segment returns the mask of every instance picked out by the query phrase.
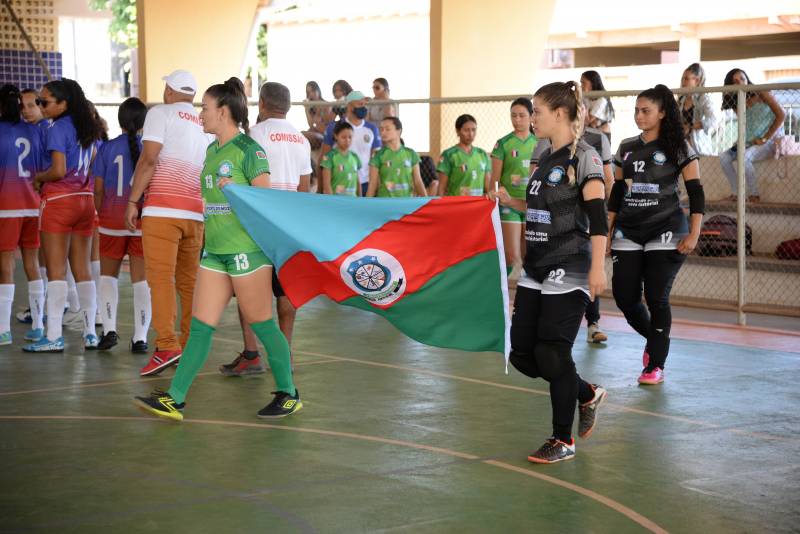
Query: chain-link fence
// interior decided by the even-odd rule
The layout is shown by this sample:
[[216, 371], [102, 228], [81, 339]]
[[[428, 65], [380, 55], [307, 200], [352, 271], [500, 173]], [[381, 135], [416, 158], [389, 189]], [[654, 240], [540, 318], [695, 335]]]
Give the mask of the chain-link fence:
[[[674, 90], [686, 120], [687, 134], [699, 156], [700, 173], [706, 195], [706, 212], [700, 246], [688, 259], [674, 284], [671, 298], [675, 303], [739, 311], [742, 324], [748, 311], [800, 316], [800, 83], [756, 86], [739, 86]], [[474, 144], [490, 152], [496, 141], [511, 131], [510, 105], [516, 96], [415, 99], [391, 101], [403, 123], [403, 140], [406, 145], [437, 161], [441, 152], [458, 142], [455, 126], [456, 119], [464, 113], [474, 116], [479, 126]], [[616, 151], [620, 141], [640, 134], [633, 119], [637, 91], [588, 92], [587, 99], [608, 98], [614, 109], [614, 118], [610, 123], [612, 153]], [[313, 130], [305, 109], [334, 108], [342, 103], [322, 102], [297, 102], [292, 107], [287, 118], [300, 130]], [[97, 105], [114, 133], [116, 105]], [[371, 101], [367, 105], [372, 112], [388, 103]], [[254, 125], [258, 113], [257, 106], [252, 104], [250, 120]], [[310, 133], [317, 147], [322, 135]], [[312, 155], [315, 160], [319, 154], [318, 147]], [[610, 281], [610, 261], [607, 267]], [[738, 190], [746, 193], [737, 197]]]

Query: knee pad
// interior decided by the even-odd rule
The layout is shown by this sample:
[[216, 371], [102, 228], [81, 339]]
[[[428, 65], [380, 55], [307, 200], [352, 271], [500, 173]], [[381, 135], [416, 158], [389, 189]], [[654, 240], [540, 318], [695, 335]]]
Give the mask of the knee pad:
[[575, 367], [571, 355], [571, 347], [553, 343], [540, 342], [536, 345], [535, 352], [535, 360], [541, 377], [548, 381], [556, 380], [566, 373], [575, 372]]
[[528, 353], [518, 352], [511, 350], [509, 361], [518, 371], [527, 376], [533, 378], [538, 378], [540, 375], [534, 356]]

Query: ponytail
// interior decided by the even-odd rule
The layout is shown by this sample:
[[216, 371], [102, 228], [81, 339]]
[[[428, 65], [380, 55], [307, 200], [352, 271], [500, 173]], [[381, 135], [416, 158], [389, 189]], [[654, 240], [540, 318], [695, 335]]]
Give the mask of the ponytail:
[[143, 127], [147, 110], [145, 104], [137, 98], [132, 97], [125, 100], [120, 106], [118, 113], [118, 121], [120, 126], [126, 133], [131, 160], [134, 167], [136, 166], [140, 155], [140, 151], [138, 139], [138, 133]]
[[89, 148], [93, 143], [101, 138], [102, 133], [100, 127], [80, 85], [74, 80], [63, 78], [59, 80], [53, 80], [44, 85], [58, 102], [66, 101], [67, 109], [62, 115], [70, 116], [76, 131], [79, 144], [85, 149]]
[[21, 122], [21, 97], [19, 89], [15, 86], [11, 84], [5, 84], [0, 89], [0, 121], [15, 124]]
[[684, 135], [681, 114], [673, 93], [669, 88], [662, 84], [658, 84], [654, 88], [648, 89], [639, 94], [637, 98], [646, 98], [657, 104], [660, 110], [664, 112], [664, 117], [661, 121], [659, 128], [659, 138], [669, 160], [676, 164], [686, 157], [686, 143]]
[[[582, 101], [583, 97], [580, 84], [574, 81], [554, 82], [546, 85], [537, 90], [533, 97], [539, 98], [545, 102], [549, 109], [554, 110], [565, 107], [570, 123], [571, 132], [574, 138], [570, 150], [570, 160], [573, 160], [577, 151], [577, 147], [583, 133], [584, 119], [584, 107]], [[568, 179], [570, 186], [576, 182], [575, 165], [570, 164], [567, 170]]]
[[232, 121], [246, 133], [244, 134], [249, 134], [249, 124], [247, 104], [243, 83], [237, 77], [232, 77], [221, 84], [213, 85], [207, 89], [206, 93], [215, 99], [218, 107], [227, 107], [231, 115]]

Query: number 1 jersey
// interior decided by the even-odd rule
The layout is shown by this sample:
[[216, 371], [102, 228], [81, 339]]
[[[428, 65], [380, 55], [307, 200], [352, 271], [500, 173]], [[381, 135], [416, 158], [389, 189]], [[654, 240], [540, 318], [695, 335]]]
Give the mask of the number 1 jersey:
[[[123, 134], [105, 143], [104, 143], [97, 153], [92, 168], [92, 175], [94, 179], [103, 181], [104, 191], [102, 205], [99, 211], [100, 233], [108, 235], [140, 235], [140, 230], [133, 234], [126, 229], [124, 216], [131, 191], [134, 169], [127, 135]], [[136, 141], [140, 154], [142, 149], [141, 137], [137, 136]]]

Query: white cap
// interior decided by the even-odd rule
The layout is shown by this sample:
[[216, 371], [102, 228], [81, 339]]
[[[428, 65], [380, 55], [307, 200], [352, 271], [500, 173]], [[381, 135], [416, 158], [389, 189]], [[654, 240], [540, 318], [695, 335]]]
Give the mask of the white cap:
[[194, 95], [197, 91], [197, 85], [195, 79], [191, 73], [185, 70], [176, 70], [162, 78], [170, 88], [180, 93]]

